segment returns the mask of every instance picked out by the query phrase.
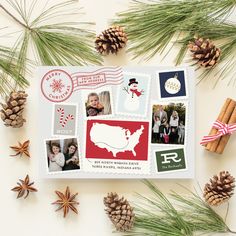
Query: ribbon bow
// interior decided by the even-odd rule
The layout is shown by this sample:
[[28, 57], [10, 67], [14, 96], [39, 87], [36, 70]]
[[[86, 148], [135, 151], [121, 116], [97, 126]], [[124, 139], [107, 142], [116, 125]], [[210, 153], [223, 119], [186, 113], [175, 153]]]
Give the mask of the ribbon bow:
[[208, 144], [206, 143], [211, 142], [227, 134], [231, 134], [236, 131], [236, 124], [226, 124], [221, 122], [217, 120], [213, 124], [213, 128], [216, 128], [218, 131], [218, 133], [214, 135], [210, 135], [206, 136], [203, 137], [201, 143], [199, 144], [203, 145]]

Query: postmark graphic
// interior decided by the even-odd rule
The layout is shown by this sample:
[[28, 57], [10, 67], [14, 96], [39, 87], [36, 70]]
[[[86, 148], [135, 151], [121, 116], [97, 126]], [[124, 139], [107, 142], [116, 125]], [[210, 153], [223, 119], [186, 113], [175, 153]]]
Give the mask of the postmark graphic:
[[77, 111], [77, 107], [76, 105], [62, 104], [55, 104], [54, 109], [53, 135], [65, 135], [72, 136], [76, 135], [76, 121]]
[[179, 70], [181, 71], [173, 71], [163, 72], [159, 72], [159, 80], [160, 92], [161, 98], [180, 97], [185, 97], [186, 95], [186, 90], [185, 71], [183, 70]]
[[128, 121], [112, 120], [88, 120], [87, 123], [86, 153], [86, 158], [110, 159], [117, 160], [143, 160], [143, 161], [148, 159], [148, 133], [149, 123], [147, 122]]
[[62, 102], [68, 99], [71, 95], [73, 91], [73, 82], [71, 77], [66, 71], [57, 69], [59, 70], [52, 70], [45, 74], [41, 82], [41, 90], [45, 98], [52, 102]]
[[122, 83], [123, 81], [123, 72], [121, 67], [116, 67], [112, 66], [114, 67], [102, 67], [98, 69], [91, 71], [83, 71], [77, 72], [72, 74], [72, 76], [74, 87], [74, 91], [86, 89], [86, 90], [95, 89], [108, 85], [117, 85]]
[[180, 149], [175, 149], [160, 151], [155, 152], [156, 161], [157, 167], [157, 171], [160, 172], [166, 172], [178, 170], [185, 170], [186, 168], [186, 162], [185, 158], [184, 149], [182, 148]]

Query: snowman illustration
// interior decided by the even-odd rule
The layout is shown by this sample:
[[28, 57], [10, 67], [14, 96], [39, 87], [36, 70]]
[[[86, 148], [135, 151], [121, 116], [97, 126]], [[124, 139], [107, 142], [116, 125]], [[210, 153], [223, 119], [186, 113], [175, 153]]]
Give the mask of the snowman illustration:
[[138, 89], [138, 81], [136, 81], [136, 78], [132, 78], [128, 80], [130, 81], [129, 82], [128, 86], [123, 88], [123, 90], [127, 92], [126, 98], [124, 104], [124, 108], [129, 111], [137, 111], [139, 109], [140, 105], [140, 96], [143, 95], [144, 91], [143, 89], [141, 90]]

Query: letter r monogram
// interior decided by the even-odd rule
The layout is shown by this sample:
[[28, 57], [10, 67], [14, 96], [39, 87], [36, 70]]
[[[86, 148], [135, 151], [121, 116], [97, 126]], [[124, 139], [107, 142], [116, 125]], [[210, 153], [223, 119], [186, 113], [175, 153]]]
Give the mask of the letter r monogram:
[[174, 162], [176, 162], [176, 163], [181, 161], [181, 158], [178, 158], [178, 154], [174, 152], [172, 153], [167, 153], [161, 154], [161, 157], [164, 157], [164, 161], [162, 161], [162, 164], [167, 164], [171, 163], [170, 159], [171, 160]]

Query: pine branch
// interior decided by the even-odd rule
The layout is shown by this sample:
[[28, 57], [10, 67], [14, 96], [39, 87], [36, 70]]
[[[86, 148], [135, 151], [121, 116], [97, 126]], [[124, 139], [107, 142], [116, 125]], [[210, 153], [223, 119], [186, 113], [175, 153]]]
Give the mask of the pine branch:
[[154, 236], [158, 235], [163, 236], [170, 235], [174, 236], [199, 235], [210, 233], [210, 234], [232, 232], [221, 217], [206, 203], [196, 194], [191, 192], [187, 197], [173, 192], [171, 195], [173, 201], [171, 201], [153, 184], [146, 180], [144, 182], [153, 193], [153, 197], [146, 197], [138, 194], [142, 201], [135, 207], [135, 215], [136, 215], [134, 227], [132, 231], [125, 234], [127, 236], [144, 236], [142, 235]]
[[130, 50], [134, 53], [135, 57], [139, 56], [140, 53], [145, 59], [149, 59], [159, 52], [162, 52], [165, 47], [176, 37], [179, 39], [181, 38], [181, 33], [187, 33], [188, 36], [192, 36], [196, 33], [196, 29], [200, 24], [202, 29], [205, 33], [204, 28], [207, 27], [206, 19], [210, 19], [216, 21], [221, 17], [230, 12], [235, 5], [235, 1], [229, 0], [218, 0], [214, 1], [198, 0], [186, 0], [182, 1], [168, 0], [170, 1], [162, 0], [157, 2], [153, 1], [139, 2], [141, 1], [133, 1], [130, 9], [125, 12], [118, 14], [119, 18], [114, 23], [124, 26], [131, 42]]
[[[124, 27], [129, 39], [130, 44], [129, 51], [133, 53], [134, 58], [140, 57], [145, 60], [149, 60], [158, 53], [162, 54], [168, 45], [175, 46], [180, 46], [179, 52], [176, 58], [176, 63], [177, 65], [181, 63], [186, 55], [188, 43], [197, 35], [201, 37], [209, 38], [212, 40], [216, 40], [222, 50], [221, 62], [225, 62], [230, 56], [235, 55], [236, 45], [236, 33], [235, 35], [236, 25], [224, 22], [236, 6], [236, 0], [212, 0], [208, 1], [204, 0], [177, 0], [145, 1], [145, 2], [133, 0], [130, 8], [126, 11], [118, 14], [118, 19], [114, 21], [114, 23]], [[202, 75], [203, 77], [215, 70], [213, 69], [205, 71]], [[230, 69], [236, 63], [235, 59], [229, 67]], [[230, 71], [227, 67], [225, 71], [226, 72]], [[223, 44], [218, 42], [223, 40]], [[167, 53], [172, 50], [170, 49]]]
[[[33, 0], [28, 6], [26, 1], [6, 0], [16, 14], [9, 10], [2, 4], [0, 4], [0, 10], [3, 11], [24, 29], [21, 37], [15, 44], [16, 46], [11, 50], [11, 54], [14, 54], [14, 52], [19, 51], [19, 53], [14, 55], [15, 64], [9, 67], [8, 74], [15, 79], [13, 79], [16, 85], [21, 88], [25, 88], [29, 83], [22, 75], [25, 75], [28, 70], [30, 60], [27, 57], [30, 46], [30, 42], [32, 41], [33, 49], [35, 56], [35, 64], [39, 65], [58, 66], [74, 65], [101, 64], [101, 57], [95, 52], [94, 45], [95, 33], [86, 29], [94, 23], [86, 22], [64, 22], [55, 24], [51, 23], [58, 18], [68, 17], [68, 15], [73, 14], [76, 9], [74, 5], [75, 1], [68, 1], [57, 4], [43, 10], [39, 15], [32, 19], [33, 12], [36, 11], [37, 0]], [[2, 78], [0, 86], [0, 93], [9, 93], [10, 88], [8, 80]], [[73, 10], [66, 9], [71, 6]], [[14, 77], [13, 75], [13, 71], [9, 71], [14, 68]]]
[[59, 66], [74, 65], [86, 65], [89, 63], [100, 64], [102, 58], [95, 52], [93, 39], [95, 38], [95, 34], [91, 31], [79, 28], [78, 26], [83, 24], [86, 28], [90, 26], [94, 23], [84, 22], [64, 22], [56, 24], [50, 24], [50, 21], [55, 20], [58, 16], [62, 17], [70, 14], [74, 14], [74, 7], [72, 11], [66, 8], [73, 7], [75, 2], [73, 1], [68, 1], [57, 4], [50, 7], [31, 20], [30, 17], [36, 4], [35, 2], [32, 3], [28, 14], [24, 13], [26, 6], [17, 4], [17, 0], [9, 0], [14, 8], [20, 15], [24, 22], [23, 24], [27, 26], [25, 30], [28, 30], [29, 40], [32, 40], [36, 57], [36, 63], [42, 65], [54, 66], [55, 65]]

